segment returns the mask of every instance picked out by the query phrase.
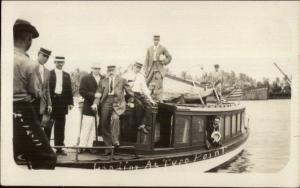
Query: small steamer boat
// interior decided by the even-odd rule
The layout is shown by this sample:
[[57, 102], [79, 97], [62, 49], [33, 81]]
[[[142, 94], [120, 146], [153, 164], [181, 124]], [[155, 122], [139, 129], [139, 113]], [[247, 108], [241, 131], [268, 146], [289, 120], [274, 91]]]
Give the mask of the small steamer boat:
[[[58, 156], [57, 167], [64, 167], [90, 169], [133, 170], [153, 168], [181, 165], [197, 162], [200, 171], [207, 171], [224, 163], [232, 158], [242, 151], [243, 146], [249, 135], [249, 131], [248, 126], [245, 121], [245, 107], [235, 103], [215, 104], [208, 104], [204, 105], [196, 104], [177, 104], [176, 103], [160, 103], [155, 107], [152, 108], [152, 122], [149, 134], [145, 134], [143, 131], [138, 131], [135, 121], [132, 114], [133, 110], [129, 107], [121, 117], [120, 132], [120, 138], [121, 146], [117, 148], [106, 146], [101, 142], [97, 142], [97, 146], [88, 148], [75, 146], [71, 147], [64, 147], [69, 151], [68, 156]], [[213, 122], [216, 116], [220, 118], [219, 130], [212, 135], [221, 141], [219, 145], [208, 148], [206, 146], [207, 139], [206, 133], [207, 129]], [[79, 148], [92, 149], [99, 151], [93, 154], [87, 153], [78, 154]], [[107, 156], [103, 154], [104, 149], [111, 149], [111, 155]]]

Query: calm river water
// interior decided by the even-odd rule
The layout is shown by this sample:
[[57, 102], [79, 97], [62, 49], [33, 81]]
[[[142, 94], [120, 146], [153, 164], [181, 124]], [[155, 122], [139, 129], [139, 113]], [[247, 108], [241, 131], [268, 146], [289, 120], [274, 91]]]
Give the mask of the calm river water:
[[290, 100], [268, 100], [264, 101], [242, 101], [239, 103], [246, 105], [246, 109], [247, 115], [250, 119], [250, 136], [245, 147], [245, 150], [233, 161], [214, 170], [213, 172], [228, 172], [232, 173], [249, 172], [269, 173], [280, 171], [286, 164], [289, 158], [290, 116]]

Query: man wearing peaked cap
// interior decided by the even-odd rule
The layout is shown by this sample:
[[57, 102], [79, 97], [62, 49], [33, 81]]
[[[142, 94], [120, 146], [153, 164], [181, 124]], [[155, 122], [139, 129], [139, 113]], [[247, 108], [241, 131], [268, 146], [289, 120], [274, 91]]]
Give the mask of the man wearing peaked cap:
[[[69, 110], [73, 109], [73, 95], [71, 83], [71, 78], [69, 73], [63, 71], [63, 67], [65, 63], [65, 57], [61, 56], [55, 56], [54, 60], [55, 64], [55, 70], [50, 71], [50, 75], [49, 86], [52, 105], [52, 115], [54, 122], [54, 142], [55, 146], [64, 146], [65, 132], [65, 126], [66, 116]], [[52, 126], [48, 126], [45, 131], [50, 140], [51, 137]], [[59, 148], [55, 151], [59, 155], [68, 155], [65, 151]]]
[[172, 57], [168, 51], [165, 47], [159, 44], [160, 40], [160, 36], [158, 35], [154, 35], [153, 38], [154, 45], [148, 48], [147, 50], [146, 57], [144, 65], [145, 73], [147, 84], [148, 85], [152, 82], [156, 84], [154, 93], [155, 95], [155, 100], [160, 101], [162, 101], [163, 97], [163, 79], [165, 75], [165, 66], [169, 64], [171, 61]]
[[93, 63], [91, 66], [91, 73], [83, 77], [81, 80], [79, 88], [79, 93], [84, 99], [82, 110], [82, 120], [80, 136], [80, 141], [79, 146], [90, 147], [92, 147], [95, 136], [95, 134], [98, 129], [95, 129], [95, 118], [99, 119], [98, 118], [98, 113], [95, 112], [91, 107], [93, 104], [93, 102], [96, 97], [100, 98], [101, 94], [100, 93], [96, 93], [97, 88], [100, 83], [100, 81], [104, 78], [100, 73], [101, 67], [99, 63]]
[[[101, 119], [102, 133], [103, 139], [106, 145], [109, 146], [115, 145], [113, 146], [117, 147], [120, 145], [119, 139], [120, 129], [120, 121], [119, 117], [125, 112], [126, 108], [126, 104], [124, 92], [129, 96], [129, 102], [131, 103], [134, 101], [133, 96], [134, 95], [130, 87], [127, 82], [127, 80], [121, 77], [116, 74], [116, 66], [111, 65], [107, 67], [107, 77], [102, 80], [101, 81], [97, 89], [96, 94], [99, 93], [99, 98], [95, 94], [95, 99], [92, 106], [92, 110], [97, 110], [98, 105], [101, 103]], [[109, 154], [110, 150], [106, 150], [106, 154]]]
[[52, 111], [52, 105], [50, 95], [49, 86], [50, 72], [45, 66], [51, 54], [51, 51], [41, 47], [38, 53], [38, 64], [35, 69], [36, 74], [37, 78], [37, 83], [38, 97], [35, 103], [36, 109], [39, 116], [41, 122], [41, 126], [44, 127], [49, 119], [50, 119], [50, 114]]
[[54, 169], [56, 162], [56, 156], [50, 146], [49, 141], [46, 136], [40, 125], [39, 118], [34, 106], [35, 101], [39, 99], [39, 91], [37, 88], [37, 82], [35, 73], [35, 69], [38, 64], [30, 59], [26, 53], [29, 49], [32, 42], [32, 38], [37, 38], [39, 35], [35, 27], [31, 25], [28, 21], [17, 19], [13, 27], [14, 37], [14, 65], [13, 88], [13, 143], [14, 157], [16, 161], [23, 160], [29, 161], [27, 166], [36, 169]]

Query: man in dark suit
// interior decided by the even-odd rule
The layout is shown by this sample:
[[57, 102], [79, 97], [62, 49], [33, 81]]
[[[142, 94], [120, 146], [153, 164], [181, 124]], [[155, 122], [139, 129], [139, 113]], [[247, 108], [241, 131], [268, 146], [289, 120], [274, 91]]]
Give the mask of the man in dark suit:
[[91, 73], [83, 77], [80, 83], [79, 92], [80, 94], [84, 99], [82, 110], [82, 122], [80, 136], [80, 141], [79, 146], [92, 147], [93, 141], [95, 137], [95, 119], [93, 118], [97, 118], [97, 114], [91, 107], [96, 96], [97, 97], [99, 98], [101, 96], [98, 92], [97, 94], [96, 91], [101, 80], [103, 78], [100, 73], [101, 68], [99, 64], [94, 63], [91, 68], [92, 69]]
[[37, 113], [42, 124], [46, 122], [42, 122], [43, 116], [43, 115], [49, 117], [51, 112], [52, 112], [52, 106], [49, 88], [50, 71], [44, 66], [47, 62], [50, 55], [51, 55], [51, 51], [40, 47], [40, 51], [38, 53], [38, 64], [35, 68], [35, 72], [37, 77], [37, 82], [36, 86], [38, 94], [38, 98], [35, 102], [35, 106], [37, 111]]
[[148, 87], [151, 83], [155, 87], [153, 93], [154, 97], [153, 95], [154, 100], [158, 101], [162, 101], [163, 97], [163, 79], [165, 75], [165, 66], [169, 64], [171, 61], [172, 57], [171, 55], [165, 47], [159, 44], [160, 40], [160, 36], [158, 35], [154, 35], [153, 39], [154, 41], [154, 45], [148, 48], [147, 51], [144, 67], [146, 80]]
[[[55, 146], [64, 146], [65, 128], [65, 123], [66, 117], [65, 117], [69, 110], [73, 109], [73, 98], [70, 75], [62, 70], [63, 66], [65, 62], [65, 57], [56, 56], [54, 61], [56, 68], [50, 72], [50, 80], [49, 85], [52, 104], [52, 117], [54, 121], [54, 140]], [[52, 126], [51, 126], [44, 129], [50, 141], [51, 136]], [[67, 155], [65, 151], [60, 148], [55, 152], [60, 155]]]
[[[126, 109], [126, 104], [124, 91], [129, 97], [128, 102], [133, 105], [134, 98], [133, 97], [134, 95], [130, 87], [127, 82], [127, 80], [117, 75], [116, 74], [116, 66], [108, 66], [107, 71], [107, 77], [102, 80], [101, 81], [96, 92], [101, 97], [96, 97], [92, 106], [92, 110], [97, 110], [97, 106], [101, 103], [101, 118], [102, 134], [104, 142], [108, 146], [112, 146], [119, 147], [120, 143], [119, 142], [120, 127], [119, 122], [120, 124], [119, 116], [123, 114]], [[110, 151], [106, 151], [107, 156]]]

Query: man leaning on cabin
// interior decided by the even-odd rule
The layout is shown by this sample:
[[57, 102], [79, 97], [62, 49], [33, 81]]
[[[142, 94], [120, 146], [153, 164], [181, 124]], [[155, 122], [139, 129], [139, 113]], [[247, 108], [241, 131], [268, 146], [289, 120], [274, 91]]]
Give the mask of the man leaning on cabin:
[[14, 158], [16, 162], [21, 161], [26, 161], [29, 168], [38, 169], [54, 169], [56, 162], [56, 156], [54, 152], [51, 148], [48, 140], [44, 132], [41, 128], [38, 120], [39, 118], [34, 107], [34, 103], [38, 96], [38, 91], [36, 88], [36, 77], [34, 68], [38, 65], [31, 60], [26, 52], [29, 50], [33, 39], [38, 38], [39, 34], [36, 28], [27, 21], [19, 19], [15, 23], [13, 28], [14, 44], [14, 65], [13, 88], [13, 144]]
[[[52, 110], [52, 117], [54, 121], [54, 142], [55, 146], [64, 146], [65, 132], [65, 128], [66, 116], [69, 110], [73, 109], [73, 98], [70, 75], [64, 71], [63, 72], [63, 67], [65, 63], [65, 57], [61, 56], [56, 56], [54, 61], [55, 63], [55, 69], [50, 72], [50, 80], [49, 85], [52, 104], [53, 109]], [[53, 125], [45, 127], [45, 131], [50, 141], [52, 128]], [[68, 155], [62, 148], [57, 148], [55, 152], [59, 155]]]
[[[124, 113], [126, 109], [125, 92], [129, 96], [128, 103], [132, 103], [134, 100], [134, 95], [130, 87], [127, 82], [127, 80], [117, 75], [116, 74], [116, 66], [112, 65], [107, 67], [107, 77], [102, 80], [99, 85], [96, 92], [95, 99], [91, 108], [96, 111], [99, 104], [101, 103], [101, 118], [102, 134], [105, 145], [110, 146], [119, 147], [120, 145], [119, 139], [120, 131], [120, 121], [119, 117]], [[106, 150], [104, 155], [109, 155], [111, 150]], [[98, 93], [100, 97], [96, 96]]]
[[160, 41], [160, 36], [158, 35], [154, 35], [153, 38], [154, 45], [148, 48], [147, 51], [144, 67], [146, 80], [148, 86], [150, 85], [154, 85], [153, 97], [155, 101], [160, 102], [162, 102], [163, 98], [163, 79], [165, 75], [165, 66], [169, 64], [171, 61], [172, 57], [166, 48], [159, 43]]
[[40, 122], [42, 127], [46, 126], [50, 118], [50, 114], [52, 111], [52, 106], [49, 88], [50, 71], [46, 68], [45, 69], [45, 64], [46, 64], [51, 54], [51, 51], [41, 47], [38, 53], [38, 64], [35, 69], [37, 78], [37, 84], [36, 84], [38, 92], [38, 97], [35, 102], [35, 105]]
[[[93, 102], [96, 97], [100, 98], [101, 94], [100, 93], [96, 93], [98, 86], [100, 82], [103, 78], [100, 73], [101, 67], [99, 63], [93, 63], [91, 67], [91, 73], [83, 77], [80, 83], [79, 92], [80, 94], [84, 99], [82, 110], [82, 121], [79, 146], [88, 147], [92, 147], [95, 136], [95, 131], [97, 131], [95, 127], [95, 118], [97, 118], [97, 112], [94, 111], [91, 107], [93, 104]], [[80, 151], [83, 152], [83, 150]]]

